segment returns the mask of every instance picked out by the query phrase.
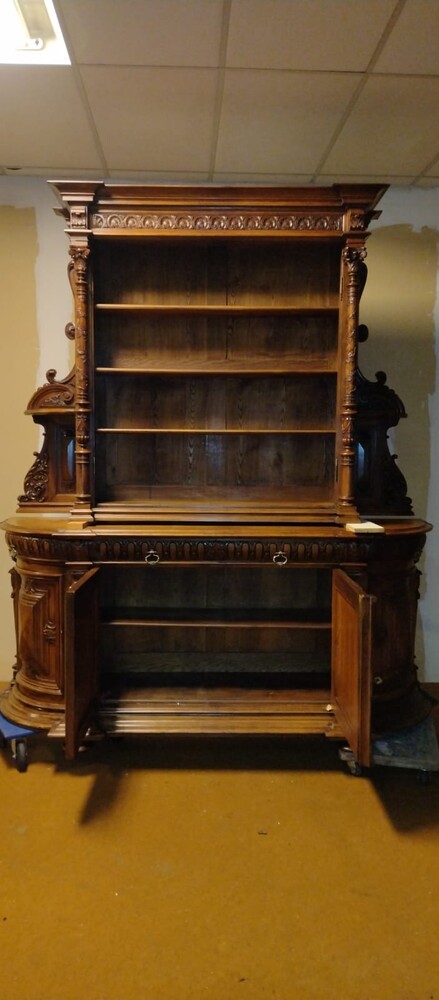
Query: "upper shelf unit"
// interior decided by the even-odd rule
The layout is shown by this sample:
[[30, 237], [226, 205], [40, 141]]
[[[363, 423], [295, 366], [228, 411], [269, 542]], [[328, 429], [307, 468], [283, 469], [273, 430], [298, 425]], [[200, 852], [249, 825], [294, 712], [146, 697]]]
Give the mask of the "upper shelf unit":
[[222, 522], [239, 509], [242, 521], [267, 515], [269, 508], [286, 511], [290, 521], [296, 510], [311, 516], [350, 517], [354, 514], [355, 387], [358, 305], [363, 283], [366, 230], [383, 188], [376, 186], [289, 189], [285, 188], [158, 187], [62, 182], [56, 185], [69, 226], [72, 283], [76, 305], [76, 357], [75, 444], [78, 510], [86, 508], [97, 517], [135, 508], [147, 517], [178, 521], [193, 517], [203, 504], [210, 519]]

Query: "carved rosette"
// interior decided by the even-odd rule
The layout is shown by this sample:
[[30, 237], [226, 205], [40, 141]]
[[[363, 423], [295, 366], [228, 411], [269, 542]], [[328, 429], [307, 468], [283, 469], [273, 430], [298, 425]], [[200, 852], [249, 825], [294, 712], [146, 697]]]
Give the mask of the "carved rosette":
[[340, 503], [343, 509], [352, 506], [354, 502], [355, 448], [356, 384], [357, 358], [357, 336], [359, 301], [364, 286], [366, 249], [363, 244], [346, 246], [343, 250], [342, 255], [345, 273], [346, 291], [345, 340], [344, 344], [345, 358], [345, 373], [341, 406], [341, 419], [342, 441], [339, 476], [340, 486]]
[[83, 205], [84, 206], [72, 206], [70, 210], [70, 225], [72, 229], [87, 229], [87, 214], [87, 207]]
[[152, 212], [115, 212], [111, 210], [102, 210], [92, 215], [91, 224], [93, 230], [112, 229], [133, 229], [169, 233], [169, 231], [213, 231], [217, 232], [226, 231], [238, 232], [271, 231], [277, 232], [298, 231], [320, 232], [325, 231], [343, 231], [343, 216], [338, 214], [294, 214], [287, 212], [246, 213], [229, 211], [222, 212], [206, 211], [201, 213], [181, 212], [156, 213]]

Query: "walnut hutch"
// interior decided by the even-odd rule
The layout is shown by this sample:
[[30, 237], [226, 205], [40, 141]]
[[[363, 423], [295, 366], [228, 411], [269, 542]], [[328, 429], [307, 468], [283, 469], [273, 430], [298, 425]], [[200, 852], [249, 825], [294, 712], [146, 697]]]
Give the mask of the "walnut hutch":
[[64, 737], [67, 757], [73, 759], [86, 733], [274, 734], [319, 733], [345, 740], [359, 765], [369, 765], [373, 736], [419, 722], [431, 709], [417, 682], [414, 653], [419, 558], [429, 525], [413, 517], [403, 478], [387, 448], [387, 430], [405, 411], [381, 372], [372, 384], [357, 371], [357, 343], [366, 333], [358, 324], [359, 300], [364, 283], [367, 228], [384, 187], [343, 185], [321, 188], [133, 186], [64, 180], [55, 186], [67, 224], [75, 320], [65, 331], [75, 342], [75, 369], [63, 380], [49, 370], [47, 383], [35, 392], [27, 410], [44, 430], [44, 442], [25, 480], [18, 513], [3, 525], [15, 567], [12, 571], [18, 658], [12, 684], [2, 695], [1, 713], [12, 722]]

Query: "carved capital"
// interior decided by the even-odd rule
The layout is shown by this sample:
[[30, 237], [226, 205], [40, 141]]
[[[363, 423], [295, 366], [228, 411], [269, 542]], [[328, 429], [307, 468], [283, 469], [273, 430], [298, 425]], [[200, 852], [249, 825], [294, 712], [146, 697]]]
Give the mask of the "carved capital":
[[360, 266], [366, 258], [367, 254], [366, 248], [363, 246], [357, 247], [347, 245], [343, 250], [342, 255], [343, 259], [350, 273], [357, 272]]

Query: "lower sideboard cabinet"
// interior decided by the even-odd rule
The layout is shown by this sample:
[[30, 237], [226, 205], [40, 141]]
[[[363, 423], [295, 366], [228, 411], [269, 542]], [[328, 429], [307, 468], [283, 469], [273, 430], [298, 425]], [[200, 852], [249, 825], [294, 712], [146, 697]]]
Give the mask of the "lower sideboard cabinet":
[[417, 683], [414, 656], [419, 557], [429, 525], [409, 518], [385, 522], [384, 532], [358, 537], [343, 528], [290, 529], [281, 536], [239, 535], [239, 530], [222, 537], [208, 530], [181, 537], [151, 532], [109, 533], [101, 525], [69, 534], [61, 528], [50, 536], [36, 538], [10, 524], [9, 545], [16, 555], [14, 596], [17, 626], [17, 672], [13, 686], [3, 695], [2, 710], [20, 724], [39, 727], [65, 739], [66, 756], [73, 760], [87, 735], [159, 733], [229, 735], [323, 734], [346, 741], [359, 765], [370, 765], [372, 737], [425, 718], [430, 706]]

